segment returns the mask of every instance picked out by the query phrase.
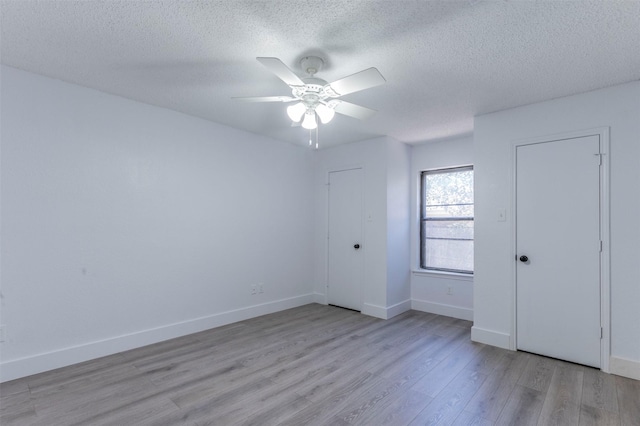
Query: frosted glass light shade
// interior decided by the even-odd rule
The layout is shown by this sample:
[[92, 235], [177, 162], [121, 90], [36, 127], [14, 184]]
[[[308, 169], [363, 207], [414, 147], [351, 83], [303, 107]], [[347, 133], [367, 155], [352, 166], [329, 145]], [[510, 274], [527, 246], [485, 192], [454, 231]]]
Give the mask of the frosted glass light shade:
[[334, 109], [330, 108], [323, 104], [318, 104], [316, 108], [316, 112], [322, 123], [325, 124], [331, 121], [335, 114], [335, 113]]
[[301, 102], [295, 104], [288, 107], [287, 108], [287, 113], [290, 119], [295, 122], [300, 122], [307, 109], [306, 106]]
[[311, 110], [312, 111], [307, 111], [304, 116], [304, 118], [301, 124], [302, 127], [309, 130], [313, 130], [313, 129], [317, 128], [317, 123], [315, 115], [315, 112]]

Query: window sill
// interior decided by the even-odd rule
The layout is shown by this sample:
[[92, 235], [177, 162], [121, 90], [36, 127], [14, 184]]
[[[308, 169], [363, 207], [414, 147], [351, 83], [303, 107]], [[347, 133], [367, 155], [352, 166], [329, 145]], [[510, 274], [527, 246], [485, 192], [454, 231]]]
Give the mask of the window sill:
[[413, 275], [449, 279], [453, 279], [463, 281], [473, 282], [474, 274], [468, 274], [452, 272], [440, 271], [436, 271], [421, 269], [413, 269], [412, 272]]

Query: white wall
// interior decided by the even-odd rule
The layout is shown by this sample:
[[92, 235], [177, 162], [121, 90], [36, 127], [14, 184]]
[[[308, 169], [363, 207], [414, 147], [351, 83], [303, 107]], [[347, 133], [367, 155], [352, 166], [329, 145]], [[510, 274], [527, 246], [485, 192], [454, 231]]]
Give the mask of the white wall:
[[411, 221], [410, 212], [410, 160], [411, 150], [408, 145], [390, 140], [387, 144], [387, 307], [392, 311], [388, 317], [404, 311], [410, 306], [411, 295], [410, 280], [410, 225]]
[[[469, 320], [473, 320], [473, 277], [460, 274], [447, 274], [420, 270], [420, 220], [420, 175], [422, 171], [443, 168], [469, 165], [473, 165], [473, 138], [469, 136], [459, 138], [446, 140], [411, 147], [411, 154], [411, 288], [412, 308], [418, 310]], [[447, 294], [450, 287], [452, 294]]]
[[[7, 339], [1, 346], [1, 378], [6, 380], [312, 301], [314, 197], [312, 151], [173, 112], [13, 69], [2, 67], [2, 163], [1, 320]], [[264, 294], [250, 295], [250, 285], [264, 282]]]
[[476, 340], [506, 346], [513, 345], [513, 275], [514, 265], [512, 218], [509, 211], [506, 222], [498, 222], [495, 217], [498, 209], [511, 207], [512, 192], [511, 182], [512, 154], [511, 143], [516, 140], [605, 126], [610, 126], [610, 182], [611, 336], [611, 372], [640, 379], [640, 254], [640, 164], [640, 81], [477, 117], [475, 121], [475, 183], [476, 187], [474, 309], [474, 326], [472, 337]]
[[[398, 252], [388, 251], [388, 231], [397, 230], [406, 235], [408, 227], [408, 214], [394, 214], [389, 227], [389, 214], [395, 207], [388, 204], [388, 190], [404, 191], [405, 195], [394, 195], [392, 202], [400, 201], [407, 208], [408, 178], [401, 172], [402, 164], [406, 166], [408, 150], [405, 145], [390, 138], [382, 137], [374, 139], [331, 147], [317, 151], [315, 167], [316, 173], [314, 186], [316, 218], [315, 237], [315, 283], [316, 301], [326, 304], [327, 264], [328, 196], [327, 185], [329, 172], [357, 167], [364, 168], [364, 235], [362, 247], [364, 254], [363, 313], [383, 318], [388, 318], [410, 308], [409, 287], [407, 279], [408, 263], [408, 240], [393, 239], [390, 246], [400, 248]], [[391, 304], [388, 300], [388, 291], [394, 296]], [[392, 169], [391, 176], [387, 173]]]

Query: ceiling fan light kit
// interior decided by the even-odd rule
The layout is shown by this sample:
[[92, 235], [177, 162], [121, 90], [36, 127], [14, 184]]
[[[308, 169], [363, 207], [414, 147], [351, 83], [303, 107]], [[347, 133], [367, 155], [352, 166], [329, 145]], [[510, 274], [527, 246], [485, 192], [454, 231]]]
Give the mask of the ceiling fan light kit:
[[315, 111], [318, 116], [323, 124], [326, 124], [330, 122], [333, 118], [335, 114], [335, 110], [332, 108], [323, 103], [321, 103], [316, 106]]
[[315, 112], [311, 110], [306, 110], [308, 111], [304, 114], [304, 118], [301, 124], [302, 127], [309, 130], [312, 130], [317, 128], [317, 123], [315, 115]]
[[307, 110], [307, 107], [301, 102], [300, 102], [293, 105], [287, 107], [287, 113], [290, 119], [294, 122], [300, 122], [300, 121]]
[[322, 124], [327, 124], [332, 120], [336, 112], [344, 115], [363, 120], [368, 118], [377, 111], [344, 101], [338, 98], [344, 95], [377, 86], [385, 83], [385, 79], [376, 68], [372, 67], [330, 83], [315, 77], [316, 73], [320, 71], [324, 65], [324, 60], [316, 56], [308, 56], [301, 59], [300, 66], [309, 75], [302, 80], [278, 58], [270, 57], [260, 57], [256, 59], [291, 88], [292, 96], [278, 96], [233, 98], [237, 100], [251, 102], [298, 102], [286, 108], [287, 114], [293, 123], [300, 123], [303, 128], [310, 130], [316, 129], [316, 149], [318, 146], [317, 137], [318, 117]]

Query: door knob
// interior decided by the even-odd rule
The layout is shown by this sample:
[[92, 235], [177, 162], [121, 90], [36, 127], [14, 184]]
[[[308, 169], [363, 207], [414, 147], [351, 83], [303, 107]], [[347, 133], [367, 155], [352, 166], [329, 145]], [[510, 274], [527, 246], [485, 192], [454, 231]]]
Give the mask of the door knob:
[[527, 262], [529, 260], [527, 256], [525, 255], [523, 255], [519, 257], [519, 260], [522, 262]]
[[356, 250], [360, 248], [360, 244], [356, 244], [352, 247], [354, 247], [355, 250], [356, 248]]

